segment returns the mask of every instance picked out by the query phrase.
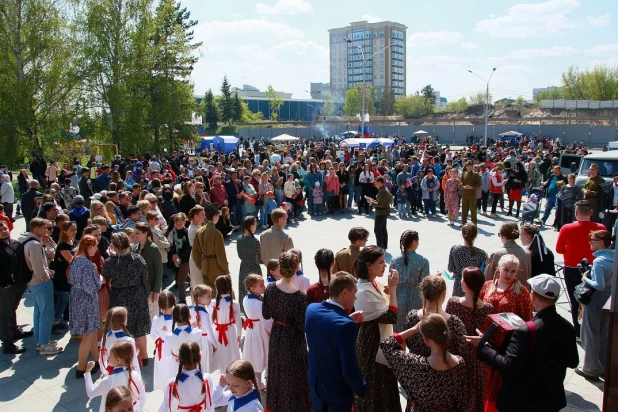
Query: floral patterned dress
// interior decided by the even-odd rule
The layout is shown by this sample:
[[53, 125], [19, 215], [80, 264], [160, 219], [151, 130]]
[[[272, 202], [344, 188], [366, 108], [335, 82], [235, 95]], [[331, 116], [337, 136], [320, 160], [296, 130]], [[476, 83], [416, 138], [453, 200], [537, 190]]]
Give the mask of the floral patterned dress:
[[[461, 319], [455, 315], [451, 315], [447, 322], [448, 329], [450, 335], [449, 339], [448, 350], [451, 354], [461, 356], [466, 360], [471, 357], [471, 349], [465, 340], [466, 331], [465, 326]], [[406, 345], [410, 351], [412, 353], [426, 357], [430, 356], [431, 352], [430, 348], [425, 344], [420, 333], [412, 336], [405, 341]], [[404, 330], [410, 329], [420, 322], [418, 314], [418, 310], [413, 310], [408, 313]]]
[[268, 394], [266, 404], [267, 409], [271, 412], [308, 412], [312, 410], [308, 378], [308, 355], [305, 334], [305, 315], [307, 304], [307, 299], [305, 294], [299, 291], [288, 293], [281, 291], [274, 282], [267, 287], [264, 297], [262, 312], [264, 319], [274, 319], [269, 344], [268, 371]]
[[451, 272], [454, 278], [453, 292], [452, 296], [465, 296], [461, 286], [462, 272], [467, 267], [475, 267], [480, 268], [483, 272], [488, 258], [487, 253], [483, 250], [474, 246], [459, 245], [455, 245], [450, 249], [448, 264], [448, 271]]
[[[515, 283], [502, 292], [495, 290], [490, 296], [488, 293], [493, 281], [486, 281], [481, 291], [480, 297], [484, 302], [492, 305], [496, 313], [512, 312], [521, 318], [525, 321], [530, 321], [532, 318], [532, 304], [530, 298], [529, 290], [524, 286], [520, 284], [520, 293], [516, 294], [513, 287]], [[486, 372], [484, 398], [486, 403], [495, 404], [498, 393], [502, 384], [502, 378], [500, 374], [485, 364]]]
[[[466, 412], [467, 385], [465, 360], [457, 356], [459, 364], [448, 370], [436, 370], [431, 367], [426, 357], [410, 353], [406, 353], [394, 336], [381, 342], [380, 346], [393, 372], [410, 399], [406, 407], [406, 412]], [[390, 411], [391, 409], [377, 405], [375, 411]]]
[[446, 182], [445, 199], [445, 207], [447, 211], [458, 212], [459, 208], [459, 199], [458, 192], [460, 181], [458, 178], [452, 179], [448, 178]]
[[69, 283], [72, 287], [70, 293], [70, 330], [72, 335], [89, 335], [98, 331], [100, 327], [99, 310], [99, 306], [97, 294], [101, 286], [101, 279], [94, 264], [84, 257], [78, 256], [74, 260], [70, 266], [69, 273]]
[[[468, 412], [484, 412], [483, 394], [485, 374], [485, 365], [477, 359], [476, 351], [471, 351], [471, 357], [466, 360], [468, 375], [468, 395], [469, 403]], [[466, 307], [461, 304], [458, 297], [451, 297], [447, 303], [446, 312], [459, 318], [465, 326], [466, 330], [466, 334], [471, 336], [476, 335], [476, 328], [480, 329], [487, 315], [494, 313], [494, 307], [490, 304], [486, 303], [484, 307], [475, 311], [471, 308]]]
[[258, 239], [253, 236], [245, 236], [244, 234], [237, 237], [237, 252], [241, 261], [239, 275], [239, 295], [237, 299], [241, 306], [241, 311], [244, 311], [242, 302], [248, 291], [247, 291], [244, 283], [246, 278], [250, 274], [256, 274], [261, 276], [262, 272], [260, 264], [260, 258], [261, 254], [260, 249], [260, 243]]

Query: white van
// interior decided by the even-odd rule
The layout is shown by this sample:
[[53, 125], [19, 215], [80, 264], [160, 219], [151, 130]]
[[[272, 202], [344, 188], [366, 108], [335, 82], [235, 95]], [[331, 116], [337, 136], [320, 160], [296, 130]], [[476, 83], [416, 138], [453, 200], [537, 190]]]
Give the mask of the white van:
[[576, 184], [579, 186], [583, 186], [588, 177], [588, 170], [591, 164], [596, 163], [599, 168], [599, 175], [603, 177], [606, 182], [612, 182], [614, 174], [618, 173], [618, 150], [602, 152], [587, 155], [583, 158], [579, 167], [579, 172], [576, 178]]

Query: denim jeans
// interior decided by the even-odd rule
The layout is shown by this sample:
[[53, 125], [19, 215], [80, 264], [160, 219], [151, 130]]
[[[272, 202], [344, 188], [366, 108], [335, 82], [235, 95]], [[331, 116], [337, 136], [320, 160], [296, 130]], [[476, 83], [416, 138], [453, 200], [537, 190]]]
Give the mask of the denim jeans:
[[[306, 191], [306, 197], [305, 202], [306, 200], [306, 205], [313, 205], [313, 197], [312, 190], [314, 189], [310, 189]], [[308, 214], [310, 215], [313, 213], [311, 209], [308, 206]]]
[[553, 196], [548, 196], [542, 220], [545, 223], [549, 217], [551, 211], [554, 207], [556, 203], [556, 197], [555, 195]]
[[278, 206], [280, 206], [283, 201], [283, 193], [282, 189], [275, 189], [274, 193], [275, 195], [275, 199]]
[[349, 191], [347, 203], [347, 207], [350, 209], [352, 206], [352, 204], [355, 199], [355, 187], [352, 183], [352, 185], [348, 184], [348, 186], [347, 186]]
[[406, 211], [406, 209], [407, 199], [403, 199], [402, 201], [398, 203], [398, 213], [400, 216], [403, 215], [407, 214]]
[[32, 294], [34, 299], [33, 327], [34, 333], [34, 338], [37, 343], [41, 345], [47, 345], [50, 340], [51, 330], [54, 318], [54, 290], [52, 280], [35, 285], [30, 285], [28, 288]]
[[62, 320], [64, 312], [69, 302], [70, 293], [66, 291], [56, 291], [54, 292], [56, 299], [54, 314], [54, 319]]
[[259, 219], [261, 225], [267, 225], [268, 223], [268, 217], [266, 214], [265, 210], [265, 206], [261, 206], [260, 209]]
[[240, 203], [237, 203], [234, 205], [229, 206], [230, 211], [231, 215], [231, 221], [232, 225], [236, 226], [241, 224], [244, 217], [244, 204]]
[[427, 215], [430, 213], [433, 215], [437, 214], [436, 213], [436, 204], [435, 200], [431, 199], [423, 199], [425, 215]]
[[322, 204], [313, 204], [313, 213], [317, 215], [322, 213]]

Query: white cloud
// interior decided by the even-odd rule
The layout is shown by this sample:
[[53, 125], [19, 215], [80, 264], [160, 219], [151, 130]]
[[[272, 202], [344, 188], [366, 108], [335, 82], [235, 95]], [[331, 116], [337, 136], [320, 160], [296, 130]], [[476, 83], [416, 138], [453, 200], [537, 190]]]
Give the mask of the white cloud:
[[373, 23], [385, 21], [382, 18], [374, 15], [368, 14], [363, 14], [362, 16], [362, 20], [365, 20], [369, 22], [369, 23]]
[[566, 46], [562, 47], [555, 47], [544, 49], [539, 48], [537, 49], [527, 49], [511, 50], [506, 59], [510, 58], [521, 59], [535, 57], [547, 57], [564, 56], [573, 54], [577, 51], [573, 47]]
[[618, 52], [618, 44], [606, 44], [604, 45], [600, 45], [584, 50], [584, 53], [588, 54], [595, 53], [617, 52]]
[[575, 27], [580, 24], [567, 16], [580, 6], [580, 2], [576, 0], [550, 0], [542, 3], [530, 4], [518, 4], [510, 7], [507, 14], [502, 16], [488, 18], [477, 23], [475, 32], [486, 33], [494, 37], [522, 38], [531, 37], [539, 37], [562, 33], [567, 29]]
[[278, 0], [276, 4], [272, 6], [262, 3], [258, 3], [255, 7], [257, 13], [264, 15], [268, 15], [285, 14], [289, 15], [298, 14], [309, 12], [313, 10], [312, 5], [308, 2], [304, 0]]
[[454, 45], [459, 43], [464, 39], [464, 35], [458, 32], [444, 31], [431, 31], [427, 32], [420, 32], [412, 33], [408, 38], [408, 47], [437, 47]]
[[477, 49], [479, 46], [479, 44], [478, 43], [468, 42], [463, 42], [459, 45], [464, 49], [469, 50]]
[[610, 14], [605, 14], [601, 15], [597, 16], [599, 17], [587, 16], [586, 18], [589, 24], [594, 27], [601, 27], [605, 26], [609, 24], [611, 18]]
[[207, 46], [209, 40], [216, 38], [245, 37], [249, 35], [266, 34], [273, 36], [277, 39], [300, 38], [304, 36], [303, 31], [299, 29], [286, 24], [261, 20], [253, 20], [246, 19], [226, 22], [224, 21], [214, 21], [201, 24], [196, 27], [195, 32], [196, 41], [205, 41]]

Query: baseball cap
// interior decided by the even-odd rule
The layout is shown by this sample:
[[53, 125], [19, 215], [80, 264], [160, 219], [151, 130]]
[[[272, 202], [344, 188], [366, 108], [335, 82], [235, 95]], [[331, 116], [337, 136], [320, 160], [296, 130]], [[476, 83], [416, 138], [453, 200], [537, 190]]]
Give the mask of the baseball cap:
[[539, 295], [551, 299], [557, 299], [560, 294], [561, 288], [555, 276], [552, 276], [548, 274], [541, 274], [527, 280], [532, 290]]
[[141, 161], [138, 161], [135, 165], [136, 167], [140, 167], [143, 166]]
[[75, 204], [76, 203], [82, 203], [83, 205], [84, 201], [84, 197], [82, 195], [79, 195], [75, 196], [73, 200]]
[[559, 159], [558, 157], [553, 157], [551, 160], [552, 163], [558, 163]]
[[102, 195], [99, 193], [95, 193], [94, 195], [90, 197], [91, 200], [95, 200], [99, 201], [101, 199]]

